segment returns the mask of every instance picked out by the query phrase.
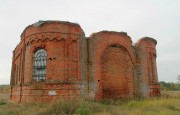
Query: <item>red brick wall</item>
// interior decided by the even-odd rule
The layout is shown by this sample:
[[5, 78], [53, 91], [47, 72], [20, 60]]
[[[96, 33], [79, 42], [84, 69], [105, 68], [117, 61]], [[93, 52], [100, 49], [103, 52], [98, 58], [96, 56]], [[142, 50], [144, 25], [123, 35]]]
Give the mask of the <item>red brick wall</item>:
[[133, 78], [132, 63], [132, 62], [128, 60], [131, 60], [128, 54], [128, 53], [123, 47], [114, 45], [115, 46], [110, 46], [108, 49], [107, 47], [103, 53], [101, 61], [102, 67], [102, 96], [103, 100], [105, 98], [111, 99], [112, 98], [124, 98], [128, 97], [132, 94], [129, 89], [131, 89], [133, 86], [133, 81], [132, 83]]
[[157, 76], [156, 59], [156, 44], [157, 44], [156, 40], [153, 39], [148, 37], [145, 37], [141, 39], [135, 44], [136, 50], [137, 62], [136, 66], [138, 67], [137, 70], [138, 72], [139, 70], [139, 74], [137, 73], [135, 74], [139, 85], [138, 88], [139, 91], [141, 96], [145, 96], [146, 97], [150, 96], [153, 91], [153, 89], [156, 93], [154, 94], [153, 92], [153, 95], [159, 95], [160, 94], [158, 81]]
[[[138, 41], [134, 47], [132, 44], [132, 40], [127, 34], [123, 32], [103, 31], [93, 34], [88, 38], [86, 38], [83, 31], [79, 25], [74, 23], [58, 21], [41, 21], [29, 26], [23, 31], [20, 42], [15, 49], [13, 53], [11, 84], [12, 88], [11, 93], [11, 100], [17, 102], [52, 101], [50, 100], [62, 97], [71, 97], [78, 96], [94, 99], [105, 99], [128, 98], [132, 98], [135, 96], [145, 96], [145, 97], [158, 95], [160, 94], [157, 74], [156, 61], [156, 41], [151, 38], [143, 38]], [[47, 52], [46, 69], [46, 81], [37, 81], [33, 80], [34, 53], [39, 49], [43, 49]]]
[[[133, 73], [132, 66], [135, 62], [135, 57], [133, 53], [132, 46], [132, 42], [129, 36], [125, 33], [102, 31], [103, 32], [96, 33], [91, 35], [89, 45], [89, 55], [90, 53], [89, 59], [90, 63], [91, 63], [89, 71], [90, 81], [89, 80], [90, 92], [89, 90], [90, 96], [94, 95], [96, 99], [109, 98], [115, 98], [124, 97], [128, 98], [129, 97], [133, 97], [134, 92]], [[112, 66], [105, 69], [106, 65], [106, 63], [108, 67], [108, 63], [112, 63]], [[121, 47], [119, 49], [115, 49], [111, 46], [116, 46], [116, 45]], [[122, 82], [126, 82], [126, 86], [121, 85]], [[106, 85], [109, 80], [111, 85], [111, 86]], [[108, 95], [104, 95], [104, 91], [106, 94], [108, 89], [109, 91]], [[110, 78], [106, 77], [111, 74], [112, 73], [113, 73]], [[117, 67], [119, 67], [119, 71], [116, 70]], [[113, 96], [112, 92], [116, 92]], [[124, 66], [124, 61], [127, 62]], [[116, 59], [117, 63], [114, 62]], [[113, 51], [108, 51], [108, 50], [112, 50]], [[109, 89], [106, 88], [109, 87]], [[110, 54], [107, 53], [109, 52]]]
[[[13, 62], [13, 72], [12, 76], [15, 81], [13, 81], [12, 86], [13, 86], [11, 99], [18, 101], [27, 102], [36, 100], [42, 101], [51, 100], [51, 98], [62, 96], [80, 96], [81, 66], [80, 60], [79, 58], [80, 48], [79, 44], [84, 34], [79, 25], [66, 22], [47, 22], [38, 26], [32, 25], [27, 27], [23, 33], [21, 41], [17, 48], [25, 50], [24, 61], [24, 71], [19, 72], [15, 69], [15, 65], [18, 67], [22, 65], [20, 62], [21, 53], [17, 50], [15, 50], [15, 58]], [[39, 49], [45, 49], [47, 54], [46, 67], [46, 81], [37, 81], [39, 82], [33, 80], [33, 75], [34, 53]], [[49, 96], [48, 94], [49, 91], [55, 91], [57, 95]], [[17, 77], [17, 73], [24, 73], [24, 76]], [[23, 82], [16, 83], [17, 79], [24, 79]], [[25, 44], [25, 49], [23, 49], [23, 40]], [[40, 85], [36, 88], [36, 83]]]

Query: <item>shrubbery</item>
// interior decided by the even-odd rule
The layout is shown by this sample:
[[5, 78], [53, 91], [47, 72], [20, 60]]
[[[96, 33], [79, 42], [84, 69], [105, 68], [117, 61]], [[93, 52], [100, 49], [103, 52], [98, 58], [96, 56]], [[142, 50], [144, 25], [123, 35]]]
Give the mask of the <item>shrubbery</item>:
[[167, 82], [167, 83], [163, 81], [158, 82], [160, 83], [161, 90], [175, 91], [179, 90], [180, 92], [180, 84], [179, 83]]

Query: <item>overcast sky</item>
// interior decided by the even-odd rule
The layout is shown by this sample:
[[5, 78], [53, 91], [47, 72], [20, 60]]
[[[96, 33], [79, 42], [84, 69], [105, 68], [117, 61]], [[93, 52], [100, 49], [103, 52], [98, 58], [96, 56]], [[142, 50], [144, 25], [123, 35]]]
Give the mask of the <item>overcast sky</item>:
[[146, 36], [151, 37], [157, 40], [157, 61], [158, 73], [159, 81], [173, 82], [177, 82], [177, 76], [180, 75], [180, 0], [0, 0], [0, 84], [9, 84], [10, 80], [12, 57], [12, 52], [16, 46], [20, 41], [20, 36], [23, 31], [25, 27], [40, 20], [60, 20], [65, 21], [76, 22], [80, 24], [86, 35], [88, 37], [91, 33], [96, 32], [103, 30], [120, 31], [128, 32], [127, 33], [135, 43], [139, 39]]

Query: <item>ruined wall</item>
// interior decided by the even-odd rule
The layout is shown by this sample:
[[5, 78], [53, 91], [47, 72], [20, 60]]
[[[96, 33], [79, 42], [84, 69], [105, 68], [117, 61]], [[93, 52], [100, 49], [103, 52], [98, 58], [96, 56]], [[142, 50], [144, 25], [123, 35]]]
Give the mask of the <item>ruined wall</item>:
[[133, 53], [132, 46], [132, 42], [129, 36], [125, 33], [121, 32], [122, 33], [116, 32], [103, 31], [101, 32], [92, 34], [89, 41], [89, 61], [91, 65], [88, 67], [90, 67], [89, 72], [90, 79], [89, 83], [90, 89], [90, 95], [95, 96], [96, 99], [115, 98], [133, 97], [134, 91], [133, 64], [134, 66], [135, 61], [135, 57]]
[[160, 94], [158, 81], [156, 61], [156, 46], [157, 42], [153, 38], [145, 37], [141, 39], [135, 44], [135, 49], [136, 53], [135, 53], [137, 57], [136, 70], [137, 73], [136, 74], [137, 81], [139, 85], [138, 88], [139, 94], [146, 97], [155, 95]]
[[[146, 97], [158, 95], [160, 94], [157, 74], [156, 61], [156, 40], [149, 38], [141, 38], [133, 47], [131, 38], [125, 32], [103, 31], [94, 33], [89, 37], [85, 37], [84, 32], [78, 24], [60, 21], [40, 21], [27, 27], [23, 32], [21, 36], [21, 40], [13, 52], [13, 56], [11, 76], [11, 100], [18, 102], [45, 102], [62, 97], [82, 97], [99, 100], [102, 99], [108, 99], [131, 98], [138, 96], [142, 96]], [[45, 79], [35, 79], [35, 71], [39, 70], [35, 66], [35, 54], [39, 49], [43, 49], [46, 53], [45, 69]]]
[[157, 70], [156, 65], [156, 44], [157, 44], [156, 40], [153, 39], [148, 37], [145, 37], [141, 39], [135, 44], [136, 50], [136, 54], [138, 58], [137, 59], [137, 64], [136, 64], [138, 68], [137, 67], [137, 71], [139, 71], [139, 74], [137, 74], [137, 78], [139, 79], [139, 90], [140, 94], [146, 97], [156, 95], [160, 93], [159, 88], [160, 88], [158, 82]]
[[[13, 70], [12, 79], [13, 77], [12, 84], [13, 87], [12, 92], [12, 100], [27, 102], [28, 101], [38, 100], [42, 101], [51, 100], [52, 96], [49, 96], [49, 92], [55, 92], [54, 97], [63, 96], [80, 96], [81, 74], [83, 70], [80, 55], [80, 45], [84, 37], [84, 33], [78, 24], [74, 24], [66, 22], [49, 22], [45, 23], [41, 22], [36, 23], [26, 28], [22, 35], [21, 43], [17, 47], [15, 51], [15, 58], [13, 64]], [[46, 63], [46, 81], [35, 81], [33, 78], [33, 74], [34, 54], [38, 49], [43, 49], [47, 52]], [[22, 54], [21, 50], [25, 50], [24, 59], [21, 55]], [[20, 71], [19, 68], [22, 66], [24, 66], [24, 71]], [[20, 62], [23, 58], [24, 60], [24, 65]], [[25, 43], [25, 48], [21, 47]], [[21, 76], [20, 73], [23, 73], [24, 76]]]

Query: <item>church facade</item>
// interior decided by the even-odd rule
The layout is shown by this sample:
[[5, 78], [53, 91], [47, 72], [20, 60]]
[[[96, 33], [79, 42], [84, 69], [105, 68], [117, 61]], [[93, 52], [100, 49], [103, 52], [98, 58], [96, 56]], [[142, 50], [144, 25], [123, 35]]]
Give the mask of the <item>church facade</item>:
[[155, 39], [148, 37], [141, 38], [134, 44], [129, 36], [125, 32], [103, 31], [91, 34], [89, 37], [85, 37], [85, 35], [79, 24], [61, 21], [39, 21], [25, 28], [21, 36], [21, 40], [13, 52], [12, 68], [11, 75], [11, 92], [10, 99], [15, 102], [47, 102], [60, 97], [81, 97], [99, 100], [106, 99], [119, 99], [123, 98], [146, 97], [160, 95], [160, 86], [158, 83], [156, 60], [156, 46], [157, 42]]

